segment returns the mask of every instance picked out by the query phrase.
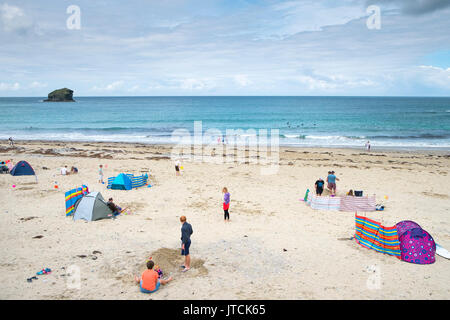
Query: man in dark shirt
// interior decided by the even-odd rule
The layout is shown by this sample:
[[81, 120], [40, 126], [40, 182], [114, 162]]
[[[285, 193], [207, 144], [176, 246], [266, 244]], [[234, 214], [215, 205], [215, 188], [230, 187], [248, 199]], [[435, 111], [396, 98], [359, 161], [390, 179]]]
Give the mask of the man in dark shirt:
[[321, 178], [319, 178], [315, 183], [316, 191], [316, 195], [321, 196], [321, 195], [323, 192], [324, 180]]
[[190, 236], [191, 236], [193, 232], [192, 227], [189, 223], [187, 223], [185, 215], [180, 217], [180, 222], [182, 223], [181, 232], [181, 243], [182, 241], [181, 249], [182, 249], [180, 254], [185, 256], [185, 264], [181, 267], [183, 268], [182, 272], [187, 272], [190, 268], [190, 257], [189, 250], [191, 243]]

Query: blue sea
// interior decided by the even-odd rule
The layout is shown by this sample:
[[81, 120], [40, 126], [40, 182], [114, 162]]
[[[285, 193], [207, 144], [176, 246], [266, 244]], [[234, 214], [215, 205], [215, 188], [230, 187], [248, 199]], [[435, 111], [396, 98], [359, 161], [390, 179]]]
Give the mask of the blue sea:
[[[43, 102], [44, 98], [28, 97], [26, 98], [0, 98], [0, 139], [33, 140], [133, 142], [153, 144], [164, 143], [173, 143], [172, 134], [176, 129], [185, 129], [192, 133], [194, 129], [194, 121], [201, 121], [203, 132], [213, 128], [219, 130], [225, 135], [227, 129], [243, 129], [243, 136], [254, 129], [258, 135], [259, 129], [278, 129], [280, 134], [280, 145], [306, 147], [364, 147], [365, 141], [370, 140], [372, 148], [423, 149], [439, 149], [450, 150], [450, 97], [182, 97], [75, 97], [76, 103], [53, 103]], [[208, 139], [214, 140], [218, 138], [211, 135]]]

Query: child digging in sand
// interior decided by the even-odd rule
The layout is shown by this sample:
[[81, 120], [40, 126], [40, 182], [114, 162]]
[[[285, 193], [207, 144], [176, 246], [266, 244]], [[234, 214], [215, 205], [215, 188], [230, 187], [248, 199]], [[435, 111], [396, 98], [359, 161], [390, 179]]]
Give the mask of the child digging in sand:
[[147, 263], [147, 270], [145, 270], [140, 278], [135, 275], [135, 280], [139, 285], [141, 292], [146, 293], [151, 293], [155, 292], [160, 288], [160, 284], [164, 285], [168, 283], [174, 279], [170, 277], [166, 280], [160, 279], [157, 271], [153, 270], [154, 263], [151, 259]]

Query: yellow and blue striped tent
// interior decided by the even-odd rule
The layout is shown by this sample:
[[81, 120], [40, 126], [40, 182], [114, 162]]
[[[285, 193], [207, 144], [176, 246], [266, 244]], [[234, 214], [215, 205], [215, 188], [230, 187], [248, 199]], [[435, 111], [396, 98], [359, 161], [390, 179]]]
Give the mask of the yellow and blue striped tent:
[[65, 193], [66, 214], [66, 216], [72, 215], [73, 213], [74, 207], [76, 202], [85, 195], [89, 193], [89, 190], [87, 186], [83, 185], [82, 186], [82, 187], [74, 189], [71, 190]]
[[[132, 183], [131, 187], [133, 188], [131, 189], [141, 187], [147, 184], [148, 179], [148, 175], [146, 174], [144, 174], [140, 176], [135, 176], [132, 174], [124, 174], [129, 177]], [[109, 176], [108, 181], [107, 189], [111, 189], [113, 182], [114, 181], [116, 177], [110, 177]]]

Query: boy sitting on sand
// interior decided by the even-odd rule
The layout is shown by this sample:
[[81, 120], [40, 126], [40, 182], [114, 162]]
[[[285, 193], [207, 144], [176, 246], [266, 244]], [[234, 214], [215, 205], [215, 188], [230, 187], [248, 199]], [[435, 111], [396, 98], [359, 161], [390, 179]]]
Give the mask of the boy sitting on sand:
[[144, 271], [140, 279], [136, 275], [135, 277], [135, 281], [140, 284], [139, 285], [141, 292], [146, 293], [151, 293], [155, 292], [159, 289], [160, 285], [160, 284], [164, 285], [168, 283], [174, 279], [170, 276], [167, 280], [159, 279], [159, 273], [153, 270], [154, 264], [155, 263], [151, 260], [150, 259], [147, 263], [147, 267], [148, 269]]

